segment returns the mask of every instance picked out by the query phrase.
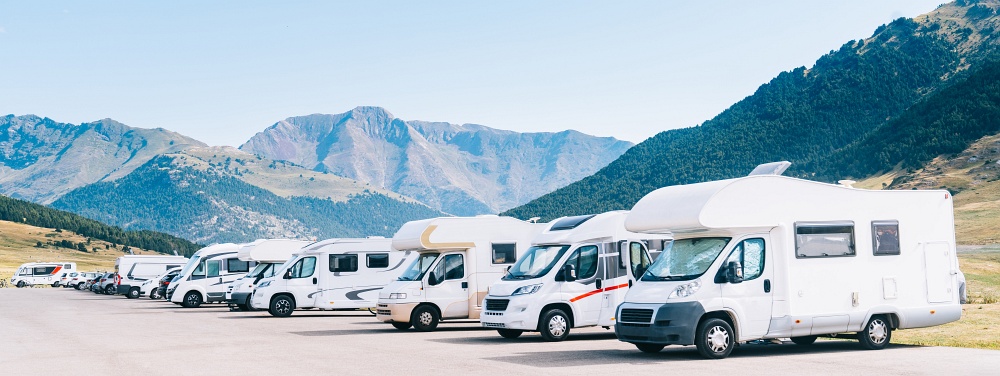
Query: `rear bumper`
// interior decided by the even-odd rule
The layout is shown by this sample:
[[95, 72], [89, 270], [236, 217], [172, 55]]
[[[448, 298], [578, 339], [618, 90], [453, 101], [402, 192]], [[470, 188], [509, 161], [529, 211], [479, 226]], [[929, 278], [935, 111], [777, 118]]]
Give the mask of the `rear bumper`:
[[123, 284], [122, 285], [118, 285], [116, 290], [117, 294], [126, 294], [132, 287], [131, 285]]
[[619, 308], [619, 316], [622, 309], [650, 309], [654, 311], [650, 322], [621, 322], [621, 317], [617, 317], [615, 328], [616, 334], [620, 341], [634, 343], [693, 345], [695, 338], [695, 334], [699, 320], [705, 313], [703, 306], [698, 302], [680, 302], [682, 303], [648, 304], [624, 303]]

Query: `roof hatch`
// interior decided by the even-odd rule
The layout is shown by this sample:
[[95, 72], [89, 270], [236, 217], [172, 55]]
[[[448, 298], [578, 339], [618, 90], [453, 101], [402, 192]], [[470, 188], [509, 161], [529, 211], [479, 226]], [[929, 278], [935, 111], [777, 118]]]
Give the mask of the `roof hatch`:
[[588, 220], [596, 216], [596, 214], [587, 215], [566, 217], [557, 221], [550, 227], [549, 231], [571, 230], [577, 227]]

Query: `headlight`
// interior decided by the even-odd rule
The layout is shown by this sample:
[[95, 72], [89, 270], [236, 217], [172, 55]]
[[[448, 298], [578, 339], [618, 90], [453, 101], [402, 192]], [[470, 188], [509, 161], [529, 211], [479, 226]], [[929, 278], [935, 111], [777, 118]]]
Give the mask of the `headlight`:
[[535, 284], [531, 285], [523, 286], [515, 290], [511, 295], [511, 296], [531, 294], [536, 292], [541, 289], [542, 284]]
[[406, 293], [390, 293], [388, 299], [406, 299], [407, 295]]
[[702, 285], [698, 280], [682, 285], [676, 287], [668, 297], [668, 299], [675, 298], [681, 298], [686, 297], [691, 295], [699, 290]]
[[272, 281], [268, 280], [269, 281], [264, 281], [259, 284], [258, 287], [259, 288], [261, 288], [266, 287], [270, 285]]

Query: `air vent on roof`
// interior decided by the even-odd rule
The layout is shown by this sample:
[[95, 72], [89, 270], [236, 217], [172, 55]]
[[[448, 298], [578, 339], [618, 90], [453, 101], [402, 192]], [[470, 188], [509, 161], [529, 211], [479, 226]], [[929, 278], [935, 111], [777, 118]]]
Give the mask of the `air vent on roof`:
[[791, 164], [791, 162], [785, 161], [778, 162], [774, 162], [762, 164], [757, 166], [748, 176], [769, 175], [781, 175]]
[[553, 231], [568, 230], [573, 229], [577, 227], [588, 220], [597, 215], [593, 214], [591, 215], [587, 215], [567, 217], [561, 219], [555, 222], [548, 231]]

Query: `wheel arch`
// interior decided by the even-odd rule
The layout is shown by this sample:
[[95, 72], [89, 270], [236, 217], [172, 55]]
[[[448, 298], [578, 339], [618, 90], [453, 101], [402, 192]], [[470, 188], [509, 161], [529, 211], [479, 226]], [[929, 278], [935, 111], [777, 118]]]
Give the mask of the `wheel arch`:
[[[561, 309], [567, 313], [569, 321], [570, 328], [575, 327], [575, 312], [570, 304], [565, 302], [554, 302], [546, 305], [539, 311], [538, 322], [538, 326], [542, 325], [543, 318], [547, 311], [554, 309]], [[537, 331], [541, 329], [536, 328]]]
[[738, 343], [740, 336], [740, 331], [738, 319], [736, 314], [729, 310], [717, 310], [715, 311], [707, 312], [701, 316], [698, 322], [698, 327], [705, 321], [712, 318], [717, 318], [726, 321], [732, 328], [734, 332], [734, 338]]

